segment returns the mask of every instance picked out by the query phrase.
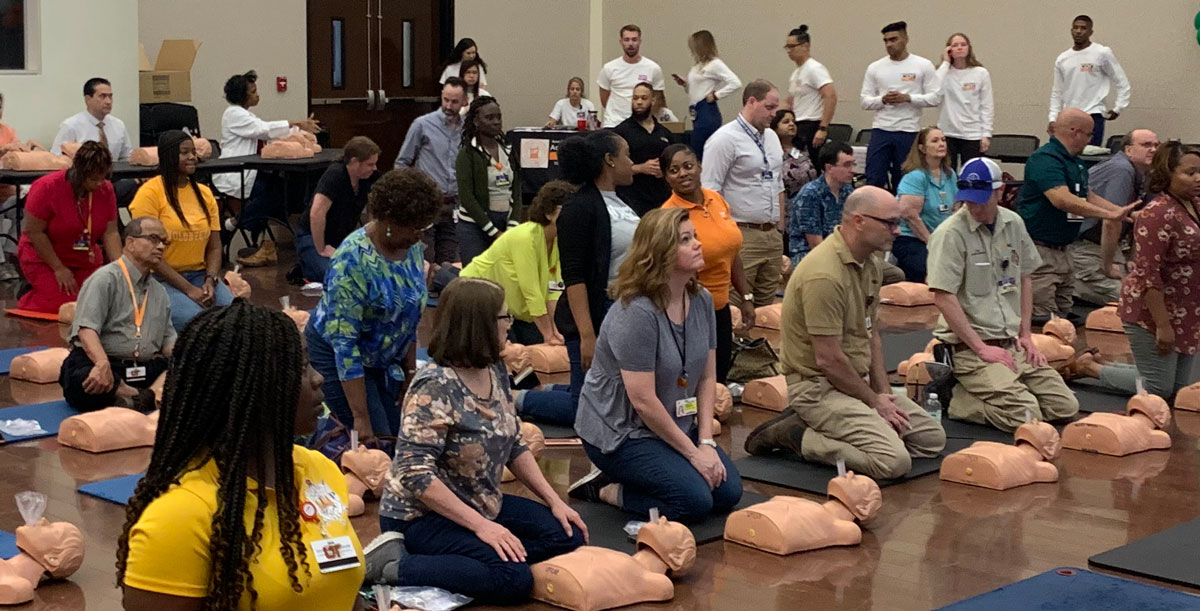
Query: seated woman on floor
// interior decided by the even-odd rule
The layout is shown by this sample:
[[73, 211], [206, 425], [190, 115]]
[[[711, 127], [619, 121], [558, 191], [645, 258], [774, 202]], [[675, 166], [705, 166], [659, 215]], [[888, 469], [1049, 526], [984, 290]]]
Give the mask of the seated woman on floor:
[[140, 186], [129, 208], [134, 217], [150, 217], [159, 220], [167, 230], [169, 243], [162, 259], [155, 267], [155, 274], [161, 280], [170, 300], [172, 324], [178, 332], [192, 319], [207, 307], [228, 305], [233, 301], [232, 293], [219, 277], [223, 262], [218, 207], [209, 187], [198, 183], [195, 176], [197, 158], [194, 143], [189, 135], [179, 129], [162, 133], [158, 139], [159, 175]]
[[575, 426], [595, 470], [571, 486], [571, 497], [599, 500], [645, 516], [655, 506], [669, 519], [685, 523], [699, 521], [711, 513], [730, 510], [742, 496], [741, 478], [729, 457], [717, 446], [712, 433], [716, 378], [716, 324], [711, 294], [696, 281], [696, 275], [706, 265], [687, 209], [663, 208], [647, 212], [636, 229], [631, 246], [610, 292], [615, 300], [600, 329], [594, 359], [583, 386]]
[[[484, 604], [513, 604], [527, 599], [534, 584], [530, 565], [574, 550], [587, 542], [587, 529], [577, 512], [567, 506], [548, 483], [520, 435], [520, 423], [510, 394], [508, 376], [499, 354], [511, 321], [500, 285], [484, 279], [457, 278], [441, 294], [429, 351], [432, 362], [420, 370], [413, 379], [403, 405], [403, 422], [380, 509], [381, 535], [367, 547], [367, 584], [382, 583], [404, 586], [433, 586], [467, 595]], [[546, 504], [501, 492], [500, 484], [504, 466]]]
[[55, 314], [63, 304], [75, 300], [80, 286], [100, 266], [121, 256], [122, 247], [117, 225], [116, 196], [108, 179], [112, 166], [112, 158], [107, 148], [97, 143], [83, 143], [69, 168], [48, 174], [33, 183], [26, 199], [23, 230], [18, 245], [18, 258], [22, 274], [33, 288], [18, 299], [18, 309]]

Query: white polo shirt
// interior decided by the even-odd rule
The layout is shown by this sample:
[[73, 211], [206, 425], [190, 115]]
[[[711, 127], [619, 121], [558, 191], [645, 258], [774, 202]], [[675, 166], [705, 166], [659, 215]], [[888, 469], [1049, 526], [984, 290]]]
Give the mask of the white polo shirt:
[[720, 193], [729, 205], [733, 219], [741, 223], [776, 223], [780, 220], [779, 195], [785, 191], [782, 175], [783, 150], [776, 133], [769, 128], [760, 134], [738, 114], [734, 120], [720, 127], [705, 144], [702, 168], [702, 186]]

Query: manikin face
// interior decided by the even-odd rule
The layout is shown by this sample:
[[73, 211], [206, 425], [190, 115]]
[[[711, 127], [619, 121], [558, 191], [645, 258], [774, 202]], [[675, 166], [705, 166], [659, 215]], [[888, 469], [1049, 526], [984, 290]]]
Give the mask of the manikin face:
[[681, 575], [691, 568], [695, 559], [696, 549], [694, 536], [690, 530], [681, 523], [668, 521], [665, 517], [660, 517], [659, 522], [649, 522], [639, 531], [637, 539], [637, 549], [650, 548], [655, 552], [663, 562], [667, 564], [675, 576]]
[[1058, 457], [1061, 446], [1061, 439], [1055, 428], [1050, 423], [1038, 421], [1039, 422], [1028, 422], [1020, 426], [1014, 435], [1016, 440], [1026, 442], [1033, 446], [1045, 460], [1051, 460]]
[[827, 491], [830, 496], [839, 499], [860, 521], [868, 521], [876, 515], [882, 504], [882, 498], [880, 489], [876, 482], [868, 477], [848, 471], [845, 476], [836, 477], [830, 480]]
[[380, 450], [373, 450], [360, 445], [356, 451], [348, 451], [343, 454], [341, 460], [342, 467], [358, 477], [371, 488], [376, 490], [390, 469], [390, 460], [386, 453]]
[[63, 578], [71, 575], [81, 566], [84, 555], [84, 541], [80, 529], [69, 522], [50, 522], [42, 517], [38, 522], [30, 526], [21, 526], [16, 531], [18, 547], [32, 557], [56, 578]]
[[1159, 429], [1164, 428], [1171, 421], [1171, 415], [1170, 408], [1164, 399], [1155, 395], [1145, 394], [1140, 394], [1131, 397], [1127, 405], [1127, 413], [1132, 416], [1134, 412], [1140, 412], [1152, 420]]

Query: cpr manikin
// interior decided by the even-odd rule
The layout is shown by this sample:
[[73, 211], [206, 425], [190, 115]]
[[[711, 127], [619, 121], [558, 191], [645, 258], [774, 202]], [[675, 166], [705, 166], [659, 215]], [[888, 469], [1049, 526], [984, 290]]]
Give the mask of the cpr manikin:
[[1086, 317], [1085, 328], [1089, 331], [1100, 331], [1124, 334], [1124, 328], [1119, 316], [1116, 305], [1108, 305], [1093, 311]]
[[934, 301], [933, 295], [927, 284], [908, 282], [899, 282], [880, 287], [880, 303], [905, 307], [915, 307], [933, 305]]
[[[521, 422], [520, 431], [522, 440], [530, 453], [535, 459], [540, 458], [546, 448], [546, 444], [544, 434], [538, 426], [529, 422]], [[517, 477], [505, 466], [502, 475], [502, 482], [505, 483], [515, 481]]]
[[154, 167], [159, 165], [159, 159], [157, 146], [145, 147], [135, 148], [132, 152], [129, 161], [130, 165], [137, 166], [143, 166]]
[[60, 155], [55, 155], [47, 151], [35, 151], [29, 152], [11, 151], [0, 157], [0, 169], [4, 169], [20, 171], [53, 171], [70, 168], [71, 162], [67, 157]]
[[610, 549], [584, 545], [574, 551], [533, 565], [534, 587], [530, 597], [543, 602], [578, 611], [596, 611], [640, 603], [666, 601], [674, 598], [674, 586], [670, 578], [682, 576], [690, 569], [695, 559], [695, 539], [690, 530], [683, 525], [661, 517], [642, 526], [637, 535], [637, 550], [632, 556]]
[[726, 520], [724, 539], [772, 553], [782, 555], [834, 546], [858, 545], [861, 541], [862, 531], [857, 521], [866, 522], [876, 515], [882, 504], [881, 492], [875, 481], [866, 476], [848, 472], [830, 480], [827, 489], [830, 499], [822, 504], [810, 500], [789, 496], [776, 496], [767, 501], [731, 513]]
[[224, 283], [228, 286], [233, 297], [236, 298], [249, 299], [251, 296], [251, 288], [249, 284], [240, 273], [239, 269], [236, 268], [227, 272], [224, 277]]
[[787, 385], [784, 374], [750, 381], [745, 385], [741, 400], [744, 404], [773, 411], [780, 412], [787, 407], [788, 402]]
[[290, 305], [290, 299], [287, 295], [280, 298], [283, 313], [293, 320], [301, 334], [303, 334], [311, 314], [306, 311], [300, 310]]
[[781, 332], [782, 304], [772, 304], [756, 308], [755, 319], [755, 325], [748, 334], [753, 338], [764, 338], [772, 348], [778, 349], [781, 345]]
[[264, 159], [296, 159], [311, 158], [315, 155], [312, 150], [308, 149], [300, 143], [291, 141], [281, 140], [273, 140], [264, 145], [260, 155]]
[[342, 470], [346, 477], [349, 495], [348, 514], [351, 518], [361, 515], [365, 512], [364, 499], [369, 497], [377, 500], [381, 499], [387, 474], [390, 468], [391, 461], [387, 454], [381, 450], [368, 448], [358, 444], [357, 431], [351, 431], [351, 448], [342, 454], [340, 461]]
[[12, 359], [9, 376], [13, 379], [22, 380], [42, 384], [58, 382], [62, 366], [69, 353], [68, 349], [59, 347], [46, 349], [17, 356]]
[[1130, 398], [1127, 404], [1127, 415], [1107, 413], [1094, 413], [1065, 427], [1062, 437], [1062, 444], [1064, 448], [1117, 456], [1122, 456], [1147, 450], [1168, 449], [1172, 446], [1169, 434], [1161, 430], [1170, 422], [1171, 416], [1169, 407], [1163, 399], [1155, 395], [1140, 393]]
[[1011, 445], [994, 442], [978, 441], [969, 447], [947, 456], [943, 461], [939, 476], [942, 480], [998, 490], [1003, 490], [1038, 482], [1054, 482], [1058, 480], [1058, 469], [1048, 461], [1058, 457], [1060, 446], [1060, 438], [1054, 427], [1047, 422], [1031, 421], [1020, 426], [1014, 433], [1015, 443]]
[[84, 542], [81, 532], [75, 525], [65, 522], [50, 522], [42, 517], [46, 504], [46, 497], [40, 493], [23, 492], [16, 495], [16, 500], [25, 524], [16, 530], [17, 547], [20, 551], [15, 557], [0, 562], [0, 604], [9, 605], [26, 603], [33, 600], [35, 588], [44, 580], [66, 578], [78, 570], [82, 563], [84, 555]]
[[158, 424], [158, 412], [143, 414], [135, 410], [122, 407], [111, 407], [100, 410], [76, 415], [64, 420], [60, 425], [57, 439], [59, 444], [94, 453], [106, 452], [153, 445]]
[[1174, 404], [1175, 409], [1197, 412], [1200, 412], [1200, 381], [1180, 389], [1177, 393]]

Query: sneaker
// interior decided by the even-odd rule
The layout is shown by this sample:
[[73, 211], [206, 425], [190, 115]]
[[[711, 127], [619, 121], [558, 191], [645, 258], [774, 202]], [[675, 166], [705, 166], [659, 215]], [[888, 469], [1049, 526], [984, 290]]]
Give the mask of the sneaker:
[[239, 257], [238, 262], [242, 265], [248, 267], [260, 267], [274, 264], [278, 261], [276, 246], [272, 240], [266, 239], [261, 244], [257, 251], [247, 256]]
[[5, 281], [17, 279], [21, 277], [19, 272], [16, 267], [16, 266], [11, 263], [5, 262], [0, 264], [0, 281]]
[[597, 468], [593, 467], [592, 471], [571, 485], [568, 490], [568, 496], [574, 499], [595, 502], [601, 502], [599, 494], [601, 489], [612, 483], [610, 478]]
[[398, 581], [399, 564], [407, 554], [404, 544], [404, 537], [402, 533], [391, 531], [380, 534], [363, 549], [365, 563], [364, 584], [369, 586], [377, 584], [390, 585], [396, 585]]
[[799, 455], [801, 454], [801, 441], [806, 427], [798, 415], [790, 408], [786, 408], [780, 415], [765, 422], [757, 427], [747, 436], [744, 446], [745, 451], [752, 455], [767, 455], [777, 450], [783, 449], [792, 451]]

